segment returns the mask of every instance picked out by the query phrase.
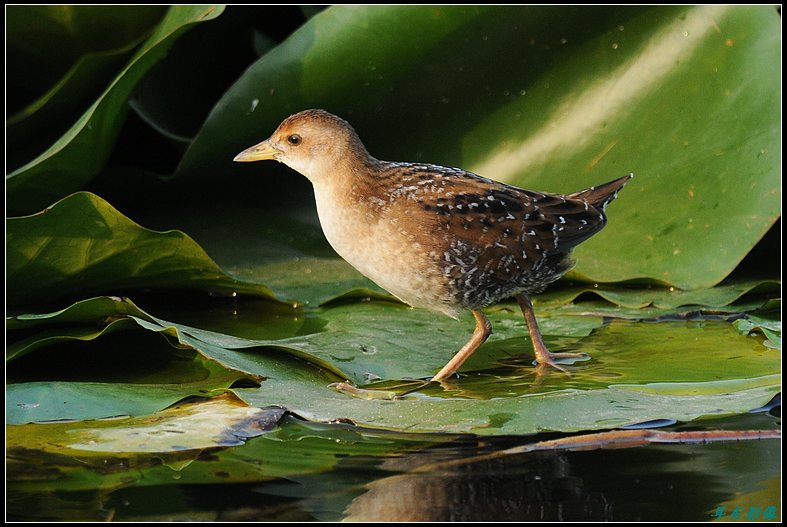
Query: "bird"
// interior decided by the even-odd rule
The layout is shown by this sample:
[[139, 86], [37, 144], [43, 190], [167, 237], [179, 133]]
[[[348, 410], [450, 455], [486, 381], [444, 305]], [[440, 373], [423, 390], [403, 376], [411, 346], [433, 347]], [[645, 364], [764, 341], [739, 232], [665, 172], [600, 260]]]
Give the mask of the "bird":
[[561, 277], [575, 264], [569, 256], [573, 248], [601, 230], [607, 222], [605, 209], [634, 173], [603, 184], [566, 195], [530, 191], [482, 177], [466, 170], [424, 163], [383, 161], [372, 157], [349, 122], [324, 110], [308, 109], [285, 118], [269, 138], [236, 154], [234, 162], [276, 160], [306, 177], [313, 186], [319, 220], [325, 236], [335, 252], [365, 276], [407, 304], [454, 317], [470, 309], [477, 324], [466, 344], [429, 380], [443, 381], [455, 376], [462, 365], [491, 335], [493, 327], [481, 308], [514, 297], [521, 308], [533, 346], [536, 363], [561, 368], [560, 363], [580, 358], [587, 359], [585, 354], [550, 352], [544, 343], [530, 297]]

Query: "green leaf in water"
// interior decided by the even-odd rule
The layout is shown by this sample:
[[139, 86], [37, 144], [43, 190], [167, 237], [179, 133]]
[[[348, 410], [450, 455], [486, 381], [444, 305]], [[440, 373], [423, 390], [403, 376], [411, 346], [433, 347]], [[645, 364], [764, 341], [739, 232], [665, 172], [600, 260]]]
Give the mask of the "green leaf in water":
[[[244, 400], [256, 405], [280, 404], [308, 419], [323, 421], [348, 419], [362, 426], [423, 432], [467, 432], [479, 434], [526, 434], [550, 430], [566, 432], [609, 428], [658, 419], [684, 421], [748, 411], [765, 403], [780, 389], [780, 358], [778, 352], [741, 335], [725, 322], [678, 322], [644, 323], [615, 321], [565, 348], [564, 340], [555, 349], [589, 353], [593, 359], [570, 368], [570, 377], [558, 372], [539, 377], [531, 366], [532, 355], [513, 356], [491, 369], [470, 370], [454, 382], [426, 388], [397, 400], [363, 400], [325, 388], [329, 378], [306, 372], [296, 376], [287, 362], [271, 365], [269, 378], [257, 389], [235, 389]], [[480, 349], [480, 355], [508, 344], [509, 339]], [[409, 355], [402, 353], [402, 360], [413, 360]]]
[[93, 341], [74, 343], [60, 343], [41, 348], [33, 355], [19, 358], [7, 366], [8, 383], [6, 387], [6, 422], [15, 424], [31, 422], [90, 419], [129, 415], [133, 416], [146, 415], [167, 407], [187, 397], [211, 397], [223, 393], [237, 381], [242, 380], [247, 384], [256, 377], [221, 365], [191, 350], [176, 350], [158, 335], [143, 331], [124, 330], [102, 335]]
[[781, 349], [781, 319], [777, 320], [749, 314], [744, 318], [734, 321], [733, 325], [738, 331], [745, 335], [755, 332], [757, 330], [761, 331], [766, 337], [765, 345], [775, 349]]
[[536, 305], [552, 305], [569, 303], [582, 295], [595, 295], [621, 307], [634, 308], [654, 307], [658, 309], [672, 309], [684, 306], [696, 306], [723, 307], [740, 301], [748, 295], [756, 295], [766, 293], [774, 293], [780, 290], [780, 282], [776, 280], [748, 279], [750, 280], [728, 280], [714, 287], [685, 291], [673, 288], [661, 287], [629, 287], [611, 284], [596, 284], [592, 286], [583, 285], [549, 290], [542, 294], [535, 296]]

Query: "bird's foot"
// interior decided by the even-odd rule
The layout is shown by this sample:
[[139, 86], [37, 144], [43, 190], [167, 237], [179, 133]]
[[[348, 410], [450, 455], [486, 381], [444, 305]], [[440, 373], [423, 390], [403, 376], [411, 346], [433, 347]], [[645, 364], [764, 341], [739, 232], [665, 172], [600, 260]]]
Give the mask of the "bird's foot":
[[590, 355], [581, 352], [579, 353], [563, 352], [553, 353], [549, 352], [545, 354], [539, 354], [533, 363], [540, 368], [550, 366], [566, 373], [569, 373], [563, 366], [568, 365], [572, 365], [577, 362], [590, 360]]

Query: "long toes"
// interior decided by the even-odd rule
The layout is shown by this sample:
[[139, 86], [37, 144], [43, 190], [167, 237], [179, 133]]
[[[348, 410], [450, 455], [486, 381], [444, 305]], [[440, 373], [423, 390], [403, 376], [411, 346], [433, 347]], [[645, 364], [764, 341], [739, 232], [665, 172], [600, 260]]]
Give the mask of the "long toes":
[[571, 365], [577, 362], [590, 360], [591, 357], [586, 353], [578, 353], [561, 352], [557, 353], [551, 353], [543, 359], [538, 359], [533, 363], [548, 365], [552, 366], [560, 370], [565, 371], [564, 369], [559, 366], [564, 365]]

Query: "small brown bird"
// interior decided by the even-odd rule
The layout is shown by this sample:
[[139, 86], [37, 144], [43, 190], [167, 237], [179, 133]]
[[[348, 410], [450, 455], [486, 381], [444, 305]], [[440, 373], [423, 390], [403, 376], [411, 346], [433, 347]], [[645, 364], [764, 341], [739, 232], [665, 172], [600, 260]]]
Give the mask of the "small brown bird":
[[427, 164], [380, 161], [370, 155], [349, 123], [323, 110], [307, 110], [286, 118], [268, 139], [239, 153], [233, 161], [277, 160], [302, 174], [313, 183], [318, 214], [325, 236], [337, 253], [363, 274], [411, 306], [429, 309], [455, 318], [464, 308], [473, 311], [477, 325], [471, 338], [431, 380], [438, 381], [451, 377], [492, 332], [491, 324], [480, 308], [514, 296], [523, 311], [538, 363], [556, 366], [559, 359], [587, 358], [584, 354], [552, 353], [545, 347], [528, 294], [541, 291], [571, 268], [570, 250], [602, 229], [606, 223], [605, 209], [633, 174], [568, 195], [557, 195], [525, 190], [490, 180], [460, 169]]

